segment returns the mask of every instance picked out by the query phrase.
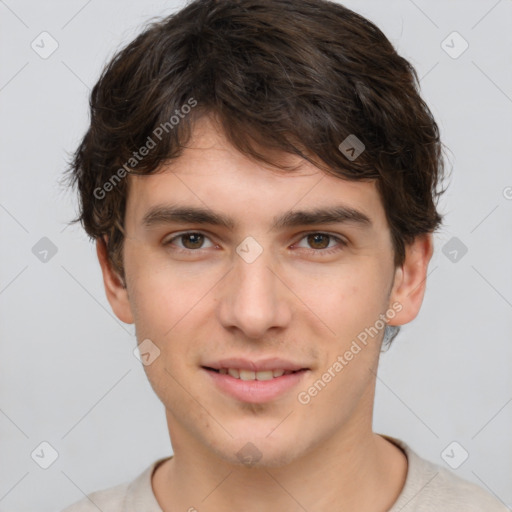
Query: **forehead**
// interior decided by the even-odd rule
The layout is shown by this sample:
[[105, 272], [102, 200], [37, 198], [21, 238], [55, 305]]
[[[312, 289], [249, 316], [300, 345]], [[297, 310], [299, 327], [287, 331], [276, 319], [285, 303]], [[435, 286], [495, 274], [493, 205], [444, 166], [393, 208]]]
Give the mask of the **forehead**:
[[141, 226], [148, 211], [158, 206], [173, 205], [192, 206], [217, 212], [225, 212], [242, 226], [245, 222], [259, 220], [269, 225], [275, 223], [276, 216], [291, 210], [317, 209], [321, 207], [341, 206], [363, 213], [377, 227], [385, 227], [385, 213], [374, 181], [351, 181], [330, 175], [298, 156], [281, 152], [266, 150], [265, 155], [273, 162], [295, 167], [294, 171], [283, 171], [247, 157], [232, 146], [214, 120], [207, 115], [195, 122], [191, 138], [179, 157], [162, 166], [156, 173], [142, 176], [129, 175], [130, 184], [126, 212], [126, 226]]

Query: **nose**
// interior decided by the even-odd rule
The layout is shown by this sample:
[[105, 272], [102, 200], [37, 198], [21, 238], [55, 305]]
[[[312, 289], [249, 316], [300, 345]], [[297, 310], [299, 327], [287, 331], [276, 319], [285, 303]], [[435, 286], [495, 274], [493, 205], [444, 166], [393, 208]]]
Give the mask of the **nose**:
[[293, 295], [279, 272], [272, 269], [272, 257], [269, 250], [264, 250], [254, 261], [250, 262], [237, 254], [234, 257], [234, 267], [226, 276], [220, 289], [220, 296], [218, 312], [219, 319], [224, 328], [230, 330], [239, 329], [247, 339], [260, 339], [266, 336], [267, 331], [273, 328], [284, 328], [289, 324], [292, 314], [291, 302]]

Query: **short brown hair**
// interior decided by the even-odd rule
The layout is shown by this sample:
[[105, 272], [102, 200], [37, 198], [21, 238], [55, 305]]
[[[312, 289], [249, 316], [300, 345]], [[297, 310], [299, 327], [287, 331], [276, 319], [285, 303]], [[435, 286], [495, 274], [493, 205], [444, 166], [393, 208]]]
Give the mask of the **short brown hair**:
[[[410, 62], [399, 56], [384, 34], [371, 22], [339, 4], [324, 0], [194, 0], [176, 13], [148, 25], [140, 35], [117, 54], [105, 68], [90, 97], [90, 126], [67, 168], [70, 185], [79, 187], [80, 215], [71, 222], [81, 222], [91, 239], [108, 236], [107, 250], [114, 269], [124, 281], [122, 252], [128, 181], [124, 175], [153, 173], [166, 161], [178, 157], [191, 134], [194, 120], [207, 113], [219, 119], [229, 141], [241, 152], [266, 164], [274, 164], [259, 148], [284, 151], [301, 156], [332, 175], [349, 180], [376, 180], [391, 232], [397, 266], [403, 264], [406, 245], [419, 235], [435, 231], [443, 219], [436, 209], [443, 169], [442, 150], [437, 123], [419, 93], [419, 80]], [[338, 148], [351, 134], [364, 144], [364, 151], [354, 160]], [[141, 158], [137, 149], [150, 146], [149, 139], [155, 144]], [[275, 164], [286, 172], [294, 170]]]

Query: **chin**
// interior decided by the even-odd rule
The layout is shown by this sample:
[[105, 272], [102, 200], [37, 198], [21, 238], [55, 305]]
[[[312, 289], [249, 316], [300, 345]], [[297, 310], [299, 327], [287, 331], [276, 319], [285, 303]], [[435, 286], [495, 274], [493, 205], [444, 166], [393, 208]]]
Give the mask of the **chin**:
[[219, 446], [210, 446], [216, 456], [230, 464], [250, 469], [259, 468], [273, 468], [285, 466], [293, 462], [296, 458], [300, 456], [296, 443], [290, 443], [296, 436], [281, 436], [277, 439], [270, 439], [267, 434], [250, 436], [246, 434], [236, 438], [225, 441]]

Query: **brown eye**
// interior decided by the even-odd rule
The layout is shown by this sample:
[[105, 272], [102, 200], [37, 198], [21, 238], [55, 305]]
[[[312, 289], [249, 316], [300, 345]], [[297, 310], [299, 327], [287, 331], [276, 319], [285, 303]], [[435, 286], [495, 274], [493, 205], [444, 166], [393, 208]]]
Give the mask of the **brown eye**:
[[177, 251], [196, 251], [201, 249], [205, 249], [204, 244], [205, 240], [209, 240], [208, 237], [201, 233], [197, 232], [183, 232], [185, 233], [178, 234], [167, 240], [163, 245], [166, 246], [171, 246], [171, 248]]
[[308, 242], [312, 248], [317, 249], [324, 249], [328, 247], [329, 243], [329, 238], [333, 238], [328, 235], [320, 233], [315, 233], [317, 234], [313, 234], [307, 235]]
[[188, 249], [196, 249], [201, 248], [201, 246], [204, 241], [204, 236], [199, 233], [187, 233], [179, 237], [183, 242], [184, 247]]
[[307, 248], [299, 245], [300, 248], [306, 250], [314, 255], [324, 256], [325, 255], [329, 255], [333, 253], [339, 252], [348, 244], [343, 239], [337, 236], [327, 233], [316, 232], [316, 233], [305, 234], [301, 240], [305, 240], [307, 244]]

